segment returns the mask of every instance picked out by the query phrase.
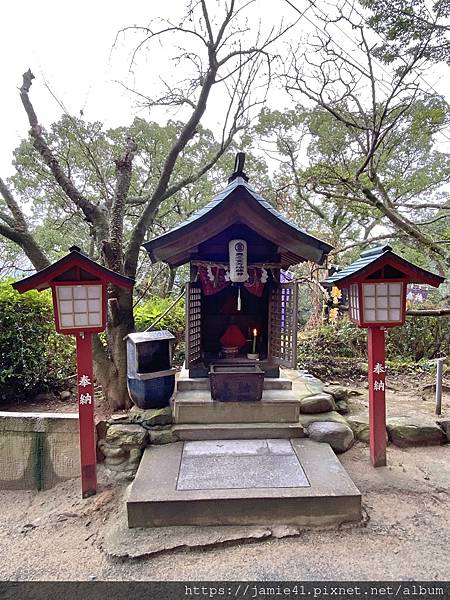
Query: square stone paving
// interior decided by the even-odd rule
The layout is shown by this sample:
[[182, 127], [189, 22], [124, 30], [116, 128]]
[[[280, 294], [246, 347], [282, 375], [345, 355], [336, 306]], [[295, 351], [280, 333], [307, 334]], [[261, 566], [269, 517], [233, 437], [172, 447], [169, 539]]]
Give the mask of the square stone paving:
[[274, 439], [272, 440], [232, 440], [210, 441], [191, 441], [184, 444], [176, 490], [250, 489], [255, 488], [289, 488], [308, 487], [309, 483], [289, 440]]

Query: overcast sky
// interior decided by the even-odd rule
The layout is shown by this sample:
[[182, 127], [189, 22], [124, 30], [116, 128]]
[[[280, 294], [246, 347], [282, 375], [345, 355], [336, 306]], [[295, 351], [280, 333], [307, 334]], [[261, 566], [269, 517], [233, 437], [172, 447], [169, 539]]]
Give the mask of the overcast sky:
[[[134, 100], [116, 81], [132, 84], [135, 80], [128, 73], [129, 55], [133, 40], [120, 38], [118, 46], [112, 50], [114, 40], [119, 28], [134, 24], [145, 25], [155, 16], [181, 16], [185, 0], [150, 1], [146, 0], [130, 0], [126, 3], [115, 0], [78, 0], [77, 4], [51, 0], [15, 0], [2, 6], [2, 32], [0, 37], [1, 75], [1, 113], [0, 176], [6, 177], [14, 172], [11, 163], [13, 150], [27, 133], [28, 125], [18, 94], [22, 73], [30, 67], [36, 77], [32, 89], [32, 98], [40, 123], [47, 127], [59, 118], [62, 111], [45, 86], [45, 81], [71, 113], [77, 116], [82, 109], [87, 120], [100, 120], [108, 126], [128, 125], [137, 111]], [[276, 21], [282, 15], [291, 20], [300, 16], [282, 0], [256, 0], [252, 13], [256, 19], [261, 13], [269, 24]], [[141, 59], [135, 74], [140, 86], [151, 85], [165, 52], [161, 49]], [[299, 36], [312, 28], [304, 18], [295, 35]], [[442, 80], [437, 82], [435, 73], [429, 80], [443, 94], [445, 89]], [[206, 125], [214, 127], [214, 119], [218, 122], [218, 115], [211, 110]], [[292, 0], [301, 11], [308, 5], [305, 0]], [[216, 0], [208, 0], [214, 7]]]

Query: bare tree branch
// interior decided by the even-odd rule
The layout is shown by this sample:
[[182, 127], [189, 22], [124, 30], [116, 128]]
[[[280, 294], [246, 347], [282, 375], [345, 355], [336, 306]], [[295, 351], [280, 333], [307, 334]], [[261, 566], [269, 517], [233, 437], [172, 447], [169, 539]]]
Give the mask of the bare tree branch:
[[29, 93], [34, 76], [29, 69], [23, 76], [23, 81], [20, 90], [20, 96], [31, 127], [30, 133], [33, 139], [33, 144], [52, 173], [55, 179], [65, 193], [83, 213], [87, 221], [95, 225], [103, 235], [103, 239], [106, 237], [108, 228], [105, 215], [101, 209], [89, 201], [80, 193], [71, 180], [67, 177], [53, 153], [45, 140], [34, 109], [29, 97]]
[[0, 191], [8, 207], [11, 212], [14, 222], [14, 228], [19, 232], [26, 233], [28, 229], [25, 217], [20, 207], [14, 198], [10, 190], [1, 177], [0, 179]]

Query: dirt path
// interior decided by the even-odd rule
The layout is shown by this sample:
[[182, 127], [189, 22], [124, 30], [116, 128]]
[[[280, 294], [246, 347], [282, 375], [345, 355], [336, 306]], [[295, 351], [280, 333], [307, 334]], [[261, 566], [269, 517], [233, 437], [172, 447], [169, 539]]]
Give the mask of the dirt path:
[[139, 560], [122, 562], [109, 559], [98, 548], [101, 530], [108, 519], [115, 519], [123, 502], [124, 488], [103, 486], [101, 493], [85, 501], [79, 499], [79, 480], [67, 481], [46, 492], [0, 492], [2, 515], [0, 530], [0, 545], [3, 559], [0, 563], [0, 580], [141, 580], [270, 579], [293, 580], [324, 579], [450, 579], [448, 556], [450, 545], [450, 446], [403, 450], [389, 446], [389, 468], [373, 469], [369, 467], [367, 446], [358, 444], [340, 458], [362, 494], [367, 521], [364, 526], [347, 526], [337, 530], [309, 530], [296, 537], [217, 547], [207, 550], [176, 551]]

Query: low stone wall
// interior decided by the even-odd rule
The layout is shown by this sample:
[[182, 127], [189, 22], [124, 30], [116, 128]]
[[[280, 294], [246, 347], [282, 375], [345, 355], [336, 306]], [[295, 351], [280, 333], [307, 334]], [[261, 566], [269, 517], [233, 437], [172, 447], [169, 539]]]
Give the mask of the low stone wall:
[[32, 489], [41, 490], [51, 488], [56, 482], [80, 476], [79, 429], [78, 415], [74, 413], [42, 413], [4, 412], [0, 411], [0, 489], [16, 490], [21, 489]]
[[144, 448], [151, 444], [157, 445], [170, 443], [175, 441], [172, 430], [172, 412], [170, 407], [158, 409], [142, 410], [135, 406], [127, 413], [114, 415], [107, 421], [102, 421], [97, 424], [98, 449], [100, 453], [99, 458], [103, 460], [107, 475], [117, 481], [124, 481], [133, 479], [140, 462]]

